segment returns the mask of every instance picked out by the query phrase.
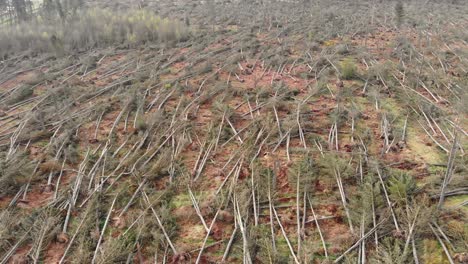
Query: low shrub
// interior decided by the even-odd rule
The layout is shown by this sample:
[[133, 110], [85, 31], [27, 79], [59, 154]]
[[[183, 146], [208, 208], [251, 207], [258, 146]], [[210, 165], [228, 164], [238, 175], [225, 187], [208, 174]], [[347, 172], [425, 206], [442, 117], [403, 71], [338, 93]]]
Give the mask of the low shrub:
[[341, 76], [342, 78], [347, 80], [355, 78], [357, 73], [357, 67], [353, 59], [349, 58], [345, 58], [340, 64], [341, 72]]
[[7, 101], [8, 106], [9, 105], [12, 105], [23, 101], [29, 98], [33, 95], [34, 91], [33, 87], [31, 85], [25, 84], [21, 86], [12, 93]]

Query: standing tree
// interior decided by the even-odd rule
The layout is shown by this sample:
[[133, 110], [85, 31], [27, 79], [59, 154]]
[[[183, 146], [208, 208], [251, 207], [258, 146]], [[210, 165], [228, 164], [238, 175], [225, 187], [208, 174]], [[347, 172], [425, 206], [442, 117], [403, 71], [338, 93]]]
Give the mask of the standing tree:
[[395, 7], [395, 12], [397, 27], [400, 28], [403, 22], [404, 16], [404, 7], [402, 2], [400, 1], [398, 1]]
[[77, 15], [78, 10], [84, 6], [84, 0], [43, 0], [43, 2], [42, 7], [47, 16], [48, 17], [53, 18], [57, 15], [63, 20], [67, 19], [69, 17], [73, 17]]
[[[14, 15], [17, 20], [20, 21], [28, 21], [32, 12], [32, 4], [31, 0], [12, 0], [9, 4], [10, 8], [14, 11]], [[8, 6], [8, 1], [6, 1]]]

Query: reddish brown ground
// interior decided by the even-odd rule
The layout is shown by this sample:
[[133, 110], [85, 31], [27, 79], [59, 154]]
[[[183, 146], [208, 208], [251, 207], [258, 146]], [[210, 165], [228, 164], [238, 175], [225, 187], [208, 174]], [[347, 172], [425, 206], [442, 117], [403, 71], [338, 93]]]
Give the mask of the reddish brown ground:
[[[303, 65], [287, 65], [281, 74], [277, 74], [275, 68], [265, 68], [259, 60], [241, 61], [235, 75], [223, 70], [218, 73], [219, 80], [230, 84], [235, 88], [250, 91], [264, 87], [271, 87], [272, 83], [281, 82], [291, 90], [296, 89], [299, 93], [298, 98], [304, 98], [309, 88], [315, 85], [314, 80], [300, 78], [302, 73], [308, 73], [308, 68]], [[277, 209], [283, 225], [294, 235], [296, 222], [294, 186], [290, 186], [288, 179], [288, 171], [296, 157], [291, 153], [291, 161], [287, 160], [286, 148], [282, 146], [275, 152], [265, 148], [260, 154], [260, 160], [266, 167], [277, 170], [278, 192], [285, 197], [279, 197], [279, 203], [292, 204], [290, 208]], [[331, 253], [338, 254], [353, 240], [347, 223], [342, 221], [344, 215], [340, 201], [331, 201], [327, 204], [316, 205], [317, 216], [334, 216], [334, 218], [321, 221], [320, 225], [327, 242], [333, 245], [330, 249]], [[192, 206], [177, 207], [173, 212], [179, 225], [177, 244], [185, 252], [190, 252], [198, 249], [206, 233]], [[223, 171], [221, 169], [236, 148], [237, 140], [235, 137], [229, 144], [212, 153], [204, 169], [199, 183], [208, 194], [217, 190], [234, 164], [235, 160]], [[309, 113], [308, 120], [314, 123], [314, 132], [326, 140], [331, 126], [329, 115], [337, 105], [337, 100], [329, 94], [325, 94], [307, 103]], [[131, 72], [130, 69], [120, 70], [104, 78], [100, 78], [118, 63], [126, 63], [129, 59], [126, 53], [104, 58], [99, 64], [96, 71], [79, 80], [72, 79], [68, 81], [102, 88]], [[96, 122], [89, 122], [82, 125], [79, 131], [80, 145], [83, 149], [91, 144], [94, 148], [106, 141], [114, 120], [120, 112], [122, 103], [115, 103], [110, 111], [104, 115], [98, 129], [97, 138], [95, 139]], [[352, 45], [366, 46], [372, 54], [378, 57], [389, 58], [393, 50], [391, 46], [399, 36], [394, 30], [382, 30], [366, 38], [354, 37], [351, 41]], [[406, 148], [398, 152], [391, 152], [383, 156], [383, 160], [390, 166], [418, 174], [425, 173], [426, 169], [421, 161], [416, 161], [410, 149]], [[31, 187], [25, 200], [19, 202], [19, 208], [31, 209], [43, 206], [51, 199], [53, 192], [45, 192], [43, 186]], [[198, 107], [194, 120], [198, 130], [203, 130], [214, 117], [211, 99]], [[366, 116], [362, 122], [372, 130], [374, 140], [380, 138], [380, 116], [370, 102], [364, 111]], [[201, 145], [195, 140], [182, 152], [182, 160], [192, 174]], [[213, 229], [212, 238], [217, 241], [228, 239], [233, 229], [233, 223], [217, 221]], [[60, 258], [66, 245], [53, 242], [47, 249], [45, 255], [46, 263], [56, 263]], [[183, 75], [189, 63], [183, 61], [171, 64], [171, 72], [160, 78], [164, 80], [171, 80]], [[235, 109], [235, 114], [242, 116], [251, 110], [242, 97], [236, 97], [229, 101], [228, 105]], [[34, 76], [35, 72], [25, 72], [3, 84], [2, 89], [7, 90], [27, 81]], [[349, 133], [350, 127], [341, 127], [339, 151], [348, 152], [352, 146]], [[336, 186], [325, 182], [316, 181], [316, 196], [330, 196], [335, 192]], [[118, 136], [118, 142], [123, 142], [126, 134], [132, 133], [133, 120], [130, 116], [127, 131], [123, 127], [124, 116], [115, 130]], [[331, 80], [329, 84], [331, 91], [335, 94], [341, 89], [346, 89], [352, 85], [352, 81], [344, 81], [344, 88], [340, 87], [338, 80]], [[250, 114], [243, 119], [231, 120], [238, 131], [249, 123]], [[230, 45], [230, 40], [221, 40], [205, 49], [213, 51]], [[28, 251], [29, 247], [21, 247], [9, 263], [17, 263]], [[188, 79], [189, 83], [197, 89], [208, 76], [199, 76]], [[35, 158], [39, 156], [42, 149], [34, 144], [29, 147], [31, 157]], [[157, 180], [153, 183], [156, 189], [161, 190], [165, 188], [168, 178]], [[276, 40], [259, 35], [257, 39], [264, 44], [276, 44]], [[379, 142], [368, 149], [372, 155], [379, 155], [381, 146]], [[246, 180], [250, 178], [250, 171], [246, 168], [241, 171], [239, 179]], [[178, 98], [171, 98], [165, 105], [173, 110], [178, 102]], [[290, 141], [291, 148], [303, 147], [297, 137]], [[60, 184], [68, 184], [75, 175], [67, 173]], [[0, 207], [4, 208], [9, 202], [10, 197], [0, 199]], [[179, 50], [178, 55], [190, 53], [189, 47]], [[288, 109], [279, 110], [280, 118], [288, 115]], [[423, 89], [418, 88], [418, 92], [430, 99], [429, 94]], [[261, 223], [269, 223], [269, 215], [261, 217]], [[199, 139], [202, 143], [206, 136], [200, 132]], [[221, 249], [216, 246], [206, 250], [209, 252]], [[204, 217], [209, 226], [212, 215]], [[191, 98], [195, 96], [192, 91], [185, 94]], [[268, 110], [261, 109], [255, 112], [263, 114]], [[366, 65], [359, 63], [360, 70], [364, 69]], [[411, 41], [415, 41], [415, 36], [408, 32], [411, 37]], [[251, 102], [251, 107], [256, 108], [255, 102]], [[77, 110], [85, 106], [76, 105]], [[89, 103], [99, 103], [99, 99]], [[333, 40], [335, 44], [342, 40]], [[308, 223], [312, 228], [315, 223]], [[437, 134], [438, 140], [443, 139]], [[201, 262], [208, 263], [208, 259]], [[150, 101], [155, 98], [146, 98]], [[154, 107], [150, 112], [156, 111]], [[196, 253], [191, 256], [196, 257]]]

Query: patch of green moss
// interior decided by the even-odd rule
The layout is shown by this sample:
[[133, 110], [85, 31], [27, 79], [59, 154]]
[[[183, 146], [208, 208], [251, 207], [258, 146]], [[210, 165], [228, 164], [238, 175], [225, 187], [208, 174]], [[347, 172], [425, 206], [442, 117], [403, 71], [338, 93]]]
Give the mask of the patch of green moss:
[[413, 128], [415, 127], [408, 126], [407, 131], [407, 143], [409, 148], [414, 155], [424, 160], [424, 162], [432, 164], [437, 164], [444, 163], [443, 156], [437, 148], [433, 146], [427, 146], [424, 140], [426, 136], [424, 131], [421, 131], [421, 129]]
[[468, 200], [468, 195], [462, 195], [458, 196], [452, 197], [446, 199], [447, 205], [452, 206], [456, 206]]
[[172, 202], [173, 207], [176, 208], [183, 206], [191, 205], [192, 203], [188, 194], [184, 193], [185, 194], [180, 194], [173, 197]]
[[432, 175], [442, 175], [444, 172], [445, 174], [446, 168], [442, 166], [429, 166], [428, 168], [428, 172]]
[[[173, 208], [178, 208], [182, 206], [187, 206], [192, 205], [192, 203], [189, 195], [187, 191], [186, 193], [183, 193], [173, 196], [171, 201], [172, 203]], [[206, 192], [193, 192], [194, 195], [198, 201], [199, 204], [206, 195]]]
[[49, 140], [43, 140], [36, 142], [35, 146], [36, 145], [38, 147], [43, 147], [47, 146], [47, 145], [49, 142]]
[[[450, 207], [457, 207], [464, 202], [466, 202], [468, 199], [468, 195], [459, 195], [461, 196], [447, 197], [445, 201], [445, 206]], [[468, 208], [465, 206], [463, 206], [459, 208], [468, 215]]]
[[447, 258], [440, 244], [436, 240], [424, 239], [422, 242], [422, 253], [421, 257], [422, 263], [429, 264], [446, 264], [450, 263]]
[[276, 247], [277, 251], [276, 251], [278, 255], [282, 256], [286, 256], [290, 254], [290, 252], [289, 248], [285, 239], [282, 235], [281, 235], [276, 238]]
[[393, 116], [397, 116], [404, 115], [404, 110], [402, 109], [400, 104], [393, 98], [382, 98], [380, 102], [380, 104], [381, 108], [392, 114]]

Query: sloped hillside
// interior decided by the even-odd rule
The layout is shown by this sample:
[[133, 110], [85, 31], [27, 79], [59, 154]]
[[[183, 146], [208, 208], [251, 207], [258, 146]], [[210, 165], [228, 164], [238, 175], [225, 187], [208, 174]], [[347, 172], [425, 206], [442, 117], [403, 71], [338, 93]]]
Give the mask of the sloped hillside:
[[0, 27], [0, 263], [445, 263], [468, 263], [468, 187], [465, 151], [467, 147], [468, 5], [462, 1], [411, 1], [401, 5], [394, 1], [183, 1], [164, 1], [135, 3], [127, 1], [93, 1], [75, 10], [65, 23], [52, 23], [40, 12], [35, 20]]

